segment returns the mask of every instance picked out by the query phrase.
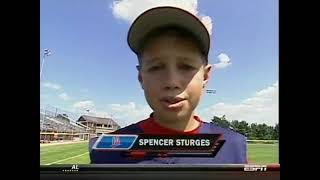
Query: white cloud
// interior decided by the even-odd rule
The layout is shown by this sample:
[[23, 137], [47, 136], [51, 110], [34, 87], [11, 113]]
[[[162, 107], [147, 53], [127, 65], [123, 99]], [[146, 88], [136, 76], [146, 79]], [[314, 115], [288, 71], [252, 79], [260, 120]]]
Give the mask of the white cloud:
[[66, 93], [62, 93], [58, 95], [59, 98], [66, 101], [67, 100], [71, 99], [70, 98]]
[[112, 3], [111, 8], [113, 12], [113, 14], [116, 18], [127, 21], [127, 22], [132, 23], [136, 17], [148, 9], [160, 6], [172, 6], [181, 8], [186, 10], [192, 13], [198, 17], [204, 24], [207, 28], [208, 31], [211, 35], [212, 31], [212, 22], [210, 17], [198, 13], [198, 1], [196, 0], [117, 0]]
[[126, 104], [112, 104], [108, 105], [108, 110], [109, 108], [110, 112], [115, 119], [119, 119], [119, 121], [120, 125], [124, 126], [132, 124], [144, 119], [148, 118], [150, 114], [152, 111], [150, 107], [146, 105], [144, 106], [136, 105], [136, 103], [134, 102], [129, 102]]
[[58, 90], [62, 89], [60, 85], [58, 84], [53, 83], [49, 82], [46, 82], [42, 85], [45, 87], [52, 88], [50, 89]]
[[85, 112], [86, 110], [90, 110], [90, 111], [95, 108], [95, 105], [93, 101], [88, 100], [86, 101], [81, 101], [74, 103], [73, 108], [74, 110], [82, 112]]
[[74, 103], [72, 107], [72, 111], [77, 113], [78, 114], [83, 115], [87, 115], [99, 117], [106, 117], [114, 119], [118, 124], [122, 127], [132, 124], [144, 119], [148, 118], [150, 114], [153, 111], [148, 107], [150, 106], [145, 106], [135, 105], [137, 104], [133, 102], [129, 102], [126, 104], [111, 104], [107, 105], [107, 107], [101, 110], [102, 109], [97, 108], [94, 102], [89, 100], [85, 100], [87, 101], [81, 101]]
[[232, 65], [231, 60], [227, 54], [223, 53], [220, 54], [216, 57], [219, 59], [219, 63], [214, 64], [214, 67], [218, 69], [226, 68], [227, 67], [231, 65], [231, 63]]
[[72, 107], [72, 111], [75, 112], [80, 115], [86, 115], [98, 117], [110, 117], [112, 116], [108, 111], [98, 110], [94, 102], [90, 100], [85, 100], [87, 101], [81, 101], [74, 103]]
[[75, 103], [71, 106], [70, 107], [54, 106], [49, 105], [44, 102], [40, 102], [40, 108], [46, 109], [48, 111], [60, 113], [66, 113], [70, 119], [74, 120], [72, 121], [77, 121], [81, 115], [88, 115], [90, 116], [107, 118], [111, 117], [111, 114], [106, 110], [101, 110], [97, 108], [95, 103], [94, 102], [90, 100], [85, 100], [87, 101], [79, 101]]
[[94, 109], [92, 110], [88, 113], [86, 114], [98, 117], [102, 117], [107, 118], [112, 117], [112, 115], [105, 111], [99, 111]]
[[208, 121], [214, 116], [219, 116], [226, 115], [227, 120], [238, 120], [242, 121], [242, 120], [246, 121], [250, 124], [253, 123], [257, 123], [261, 124], [264, 123], [268, 125], [275, 125], [278, 121], [278, 109], [279, 105], [278, 96], [278, 81], [272, 85], [255, 93], [252, 97], [244, 100], [238, 104], [230, 104], [221, 102], [214, 105], [208, 108], [199, 111], [201, 116]]
[[135, 103], [134, 102], [130, 102], [127, 104], [122, 105], [120, 104], [113, 104], [109, 105], [114, 112], [123, 112], [135, 109], [136, 107]]

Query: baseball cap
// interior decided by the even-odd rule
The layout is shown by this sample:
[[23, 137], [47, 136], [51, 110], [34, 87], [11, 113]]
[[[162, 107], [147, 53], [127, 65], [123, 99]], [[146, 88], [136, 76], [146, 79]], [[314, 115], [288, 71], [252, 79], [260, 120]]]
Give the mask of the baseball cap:
[[210, 47], [210, 37], [209, 33], [207, 29], [201, 21], [194, 15], [187, 11], [180, 8], [168, 6], [163, 6], [159, 7], [156, 7], [148, 10], [139, 15], [132, 24], [128, 32], [127, 41], [129, 46], [133, 52], [137, 54], [139, 53], [139, 49], [144, 42], [144, 37], [154, 30], [162, 27], [171, 26], [177, 26], [190, 32], [198, 39], [201, 44], [201, 48], [206, 55], [208, 55]]

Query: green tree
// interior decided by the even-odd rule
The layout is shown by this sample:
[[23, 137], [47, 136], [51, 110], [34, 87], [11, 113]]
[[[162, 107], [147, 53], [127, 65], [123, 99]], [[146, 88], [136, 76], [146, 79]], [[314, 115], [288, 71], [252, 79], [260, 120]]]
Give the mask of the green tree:
[[224, 128], [229, 128], [230, 126], [230, 122], [226, 120], [225, 115], [224, 115], [221, 117], [214, 116], [212, 120], [211, 118], [211, 123], [212, 123]]
[[273, 139], [274, 129], [274, 127], [272, 126], [267, 126], [267, 132], [265, 137], [264, 138], [264, 139], [271, 140]]
[[274, 128], [273, 131], [272, 139], [278, 140], [279, 138], [279, 124], [277, 123]]
[[258, 134], [257, 136], [258, 132], [257, 125], [258, 127], [257, 123], [252, 123], [250, 126], [249, 139], [255, 140], [258, 139]]
[[246, 121], [242, 121], [234, 120], [230, 122], [226, 119], [225, 114], [221, 117], [214, 116], [212, 120], [211, 118], [211, 123], [213, 123], [221, 127], [226, 128], [230, 128], [239, 133], [247, 137], [248, 139], [253, 140], [274, 140], [274, 139], [278, 140], [279, 138], [279, 125], [277, 124], [276, 123], [275, 127], [266, 125], [265, 123], [261, 124], [253, 123], [250, 126]]
[[259, 124], [257, 125], [257, 129], [256, 133], [258, 134], [256, 134], [258, 139], [263, 140], [261, 139], [266, 139], [268, 136], [268, 127], [264, 122], [263, 124]]
[[243, 135], [248, 137], [250, 132], [250, 127], [249, 127], [247, 122], [246, 121], [242, 121], [240, 123], [238, 120], [234, 120], [231, 122], [231, 126], [233, 129], [234, 130], [239, 133]]

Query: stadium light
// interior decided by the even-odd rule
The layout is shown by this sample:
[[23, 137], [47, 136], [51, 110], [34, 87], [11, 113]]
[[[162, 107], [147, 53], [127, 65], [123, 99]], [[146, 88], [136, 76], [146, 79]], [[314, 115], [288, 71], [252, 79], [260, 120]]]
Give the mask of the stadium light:
[[211, 94], [215, 94], [216, 92], [216, 90], [214, 89], [208, 89], [207, 88], [206, 93]]
[[44, 49], [44, 54], [43, 55], [41, 67], [40, 72], [40, 79], [41, 81], [41, 77], [43, 70], [44, 63], [45, 57], [49, 56], [53, 53], [50, 52], [52, 51], [48, 49]]

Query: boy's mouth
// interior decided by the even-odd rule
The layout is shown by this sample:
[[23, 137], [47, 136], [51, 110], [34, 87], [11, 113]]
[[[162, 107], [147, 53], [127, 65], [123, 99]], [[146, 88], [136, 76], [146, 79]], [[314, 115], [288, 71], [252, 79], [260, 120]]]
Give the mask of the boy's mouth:
[[163, 97], [165, 98], [161, 98], [160, 100], [165, 107], [172, 110], [180, 110], [178, 109], [182, 108], [183, 104], [183, 101], [187, 99], [183, 98], [177, 97]]

